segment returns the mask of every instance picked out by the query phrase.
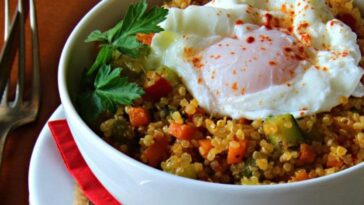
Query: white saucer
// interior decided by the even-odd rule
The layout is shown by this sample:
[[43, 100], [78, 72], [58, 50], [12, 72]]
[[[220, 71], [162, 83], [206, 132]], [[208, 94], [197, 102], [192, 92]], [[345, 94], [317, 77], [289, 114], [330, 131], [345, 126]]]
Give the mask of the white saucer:
[[[28, 182], [29, 182], [29, 200], [31, 205], [72, 205], [74, 200], [74, 187], [75, 183], [67, 171], [66, 168], [54, 142], [47, 124], [45, 124], [38, 138], [31, 157]], [[62, 106], [59, 106], [49, 119], [50, 120], [64, 119], [65, 117]]]

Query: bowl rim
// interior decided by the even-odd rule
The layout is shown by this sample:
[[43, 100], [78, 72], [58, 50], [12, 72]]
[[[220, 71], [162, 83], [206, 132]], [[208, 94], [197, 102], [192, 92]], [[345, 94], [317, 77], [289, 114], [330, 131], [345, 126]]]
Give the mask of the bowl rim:
[[329, 175], [319, 177], [302, 181], [285, 183], [271, 184], [249, 185], [227, 184], [209, 182], [177, 176], [149, 166], [119, 151], [107, 143], [90, 128], [83, 120], [78, 113], [74, 105], [68, 92], [67, 79], [66, 75], [67, 71], [67, 63], [71, 59], [72, 49], [77, 43], [75, 39], [80, 35], [80, 31], [82, 31], [89, 21], [103, 11], [105, 7], [106, 7], [114, 1], [101, 1], [92, 8], [79, 22], [70, 34], [62, 51], [58, 68], [58, 88], [62, 104], [68, 120], [73, 122], [78, 127], [84, 131], [87, 136], [96, 140], [98, 144], [99, 144], [112, 153], [120, 157], [132, 167], [141, 170], [144, 172], [149, 172], [149, 174], [156, 175], [166, 180], [176, 183], [188, 183], [192, 186], [198, 186], [201, 188], [229, 191], [244, 191], [248, 190], [253, 191], [259, 191], [275, 189], [285, 189], [300, 188], [308, 186], [317, 185], [351, 174], [352, 172], [364, 169], [364, 162], [362, 162], [353, 166]]

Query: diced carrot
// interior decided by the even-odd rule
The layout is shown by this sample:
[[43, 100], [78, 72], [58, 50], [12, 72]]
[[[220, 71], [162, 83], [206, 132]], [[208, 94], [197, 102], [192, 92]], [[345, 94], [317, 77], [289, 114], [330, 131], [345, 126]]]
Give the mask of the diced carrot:
[[300, 147], [300, 152], [299, 150], [300, 155], [299, 156], [298, 165], [311, 164], [315, 160], [316, 154], [312, 146], [311, 146], [307, 144], [301, 144]]
[[327, 159], [326, 166], [331, 168], [336, 167], [338, 168], [342, 166], [343, 164], [343, 162], [337, 157], [330, 154], [329, 154]]
[[243, 158], [246, 151], [247, 145], [247, 141], [245, 140], [241, 140], [239, 141], [235, 141], [238, 142], [238, 146], [232, 146], [231, 143], [228, 149], [227, 160], [228, 165], [229, 164], [235, 164], [241, 162]]
[[130, 109], [129, 107], [128, 113], [131, 125], [136, 127], [140, 126], [144, 126], [148, 125], [150, 121], [149, 116], [149, 114], [147, 110], [141, 107], [131, 107]]
[[153, 84], [145, 88], [145, 97], [147, 100], [156, 101], [163, 97], [167, 96], [173, 89], [172, 85], [169, 82], [169, 81], [164, 78], [160, 76], [154, 81], [154, 83]]
[[306, 180], [310, 178], [307, 172], [305, 171], [307, 170], [297, 170], [299, 171], [295, 172], [295, 176], [292, 177], [292, 180], [295, 181], [301, 181]]
[[208, 153], [212, 147], [211, 140], [209, 139], [202, 139], [198, 141], [199, 145], [199, 151], [202, 157], [203, 156], [205, 158], [206, 158]]
[[162, 136], [158, 137], [155, 137], [154, 140], [155, 142], [142, 152], [142, 159], [144, 159], [148, 165], [155, 167], [159, 166], [161, 162], [168, 158], [168, 141], [166, 137]]
[[188, 140], [192, 139], [196, 131], [196, 129], [194, 126], [187, 124], [183, 124], [171, 123], [169, 127], [169, 132], [170, 134], [178, 139], [184, 140]]
[[138, 33], [136, 36], [137, 40], [146, 45], [151, 45], [152, 40], [155, 34], [153, 33], [148, 34]]

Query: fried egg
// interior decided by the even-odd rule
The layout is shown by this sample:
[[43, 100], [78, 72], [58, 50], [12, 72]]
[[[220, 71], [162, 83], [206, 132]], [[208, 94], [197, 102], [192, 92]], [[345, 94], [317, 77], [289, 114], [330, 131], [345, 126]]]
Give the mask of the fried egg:
[[322, 0], [271, 1], [241, 0], [215, 0], [204, 6], [190, 6], [184, 9], [171, 8], [166, 20], [161, 24], [165, 31], [155, 35], [151, 43], [152, 52], [151, 59], [174, 70], [181, 78], [186, 86], [202, 107], [212, 114], [227, 116], [236, 119], [243, 118], [252, 119], [265, 118], [272, 115], [289, 113], [297, 117], [330, 110], [340, 104], [340, 99], [352, 96], [360, 97], [364, 95], [364, 90], [360, 80], [364, 72], [358, 65], [361, 57], [356, 34], [344, 23], [334, 18], [331, 12]]

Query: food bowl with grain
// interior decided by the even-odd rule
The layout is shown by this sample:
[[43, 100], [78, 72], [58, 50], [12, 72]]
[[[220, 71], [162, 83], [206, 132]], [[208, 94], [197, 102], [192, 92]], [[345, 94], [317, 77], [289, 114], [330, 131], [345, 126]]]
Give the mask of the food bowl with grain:
[[111, 0], [100, 2], [81, 20], [68, 39], [61, 56], [59, 68], [59, 92], [69, 125], [78, 147], [90, 168], [103, 185], [123, 204], [276, 204], [364, 204], [364, 163], [364, 91], [361, 79], [363, 74], [360, 48], [364, 41], [364, 22], [360, 14], [361, 2], [353, 3], [347, 0], [275, 1], [259, 2], [250, 0], [240, 1], [231, 0], [201, 1], [176, 0], [165, 3], [161, 1], [136, 1]]

